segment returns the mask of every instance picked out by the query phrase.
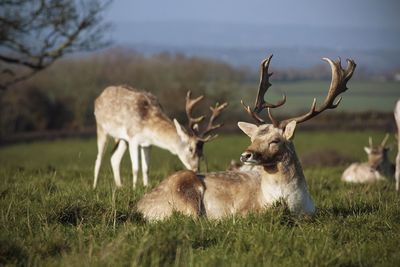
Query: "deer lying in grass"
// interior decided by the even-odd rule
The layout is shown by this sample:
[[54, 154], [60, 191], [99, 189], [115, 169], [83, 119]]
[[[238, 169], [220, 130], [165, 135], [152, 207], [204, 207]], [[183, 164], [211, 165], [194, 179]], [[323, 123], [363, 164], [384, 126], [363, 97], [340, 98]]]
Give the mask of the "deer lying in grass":
[[346, 182], [359, 183], [369, 183], [387, 179], [393, 179], [394, 175], [394, 165], [389, 161], [388, 154], [389, 148], [385, 146], [389, 136], [388, 133], [379, 146], [374, 146], [372, 142], [372, 138], [369, 136], [369, 147], [363, 147], [368, 156], [368, 162], [358, 163], [353, 163], [343, 172], [342, 176], [342, 180]]
[[394, 111], [394, 115], [397, 127], [398, 132], [397, 135], [398, 150], [397, 151], [395, 173], [396, 187], [396, 191], [399, 191], [400, 189], [400, 101], [399, 99], [396, 103], [395, 109]]
[[95, 115], [97, 127], [97, 140], [98, 152], [94, 172], [94, 179], [93, 188], [96, 187], [100, 167], [108, 135], [116, 139], [117, 144], [111, 159], [111, 163], [116, 186], [121, 187], [120, 173], [119, 169], [122, 158], [128, 146], [132, 162], [133, 180], [133, 188], [136, 184], [139, 165], [139, 148], [140, 148], [142, 167], [143, 183], [146, 187], [148, 183], [149, 157], [149, 146], [154, 145], [167, 150], [173, 154], [177, 155], [186, 168], [194, 171], [198, 170], [204, 144], [217, 136], [208, 134], [214, 130], [222, 126], [222, 124], [213, 125], [216, 119], [227, 105], [227, 103], [210, 108], [212, 112], [207, 128], [203, 131], [199, 131], [199, 124], [206, 116], [192, 118], [192, 109], [204, 96], [192, 99], [189, 91], [186, 98], [186, 112], [189, 122], [190, 135], [175, 118], [172, 122], [162, 109], [156, 97], [148, 92], [140, 91], [127, 86], [112, 86], [105, 89], [95, 101]]
[[[252, 167], [235, 171], [227, 171], [198, 174], [191, 171], [180, 171], [170, 176], [163, 181], [153, 190], [145, 195], [137, 204], [138, 211], [148, 220], [159, 220], [170, 216], [174, 210], [193, 217], [204, 216], [211, 219], [217, 219], [234, 215], [244, 215], [250, 212], [257, 212], [271, 206], [282, 199], [292, 213], [300, 215], [312, 215], [315, 211], [314, 203], [308, 191], [306, 181], [292, 142], [296, 125], [312, 118], [325, 110], [336, 108], [341, 99], [334, 103], [336, 97], [347, 90], [346, 84], [351, 77], [356, 65], [352, 60], [348, 60], [348, 66], [346, 70], [342, 69], [340, 61], [334, 61], [324, 58], [330, 65], [332, 70], [332, 79], [328, 94], [321, 108], [317, 109], [315, 99], [309, 112], [304, 115], [278, 122], [271, 114], [270, 109], [278, 107], [285, 103], [286, 97], [277, 104], [269, 104], [264, 100], [264, 96], [270, 86], [268, 68], [272, 55], [262, 62], [260, 83], [254, 109], [242, 103], [246, 110], [259, 125], [243, 122], [238, 123], [239, 128], [251, 138], [251, 145], [241, 154], [240, 161]], [[258, 115], [266, 107], [272, 124], [268, 124]]]

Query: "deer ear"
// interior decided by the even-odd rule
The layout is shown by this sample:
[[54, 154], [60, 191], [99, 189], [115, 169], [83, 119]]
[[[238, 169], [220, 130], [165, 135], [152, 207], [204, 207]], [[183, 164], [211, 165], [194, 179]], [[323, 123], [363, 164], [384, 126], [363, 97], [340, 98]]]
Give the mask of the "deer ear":
[[258, 126], [254, 124], [243, 122], [238, 122], [238, 127], [247, 135], [251, 138], [254, 136], [258, 128]]
[[184, 129], [176, 119], [174, 117], [173, 121], [175, 125], [177, 133], [180, 138], [183, 142], [187, 142], [189, 140], [189, 136], [187, 134]]
[[367, 147], [364, 147], [365, 152], [368, 154], [372, 153], [371, 152], [371, 148]]
[[283, 136], [288, 140], [292, 140], [294, 136], [295, 129], [297, 124], [297, 122], [293, 120], [294, 121], [289, 122], [286, 126], [284, 130]]

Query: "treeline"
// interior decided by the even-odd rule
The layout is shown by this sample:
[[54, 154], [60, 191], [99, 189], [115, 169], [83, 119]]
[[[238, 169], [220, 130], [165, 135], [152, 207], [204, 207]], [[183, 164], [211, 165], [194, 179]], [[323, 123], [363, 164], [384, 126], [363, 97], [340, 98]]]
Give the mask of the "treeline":
[[[180, 55], [160, 54], [150, 57], [145, 57], [129, 50], [116, 48], [90, 56], [75, 57], [61, 60], [48, 69], [37, 75], [27, 82], [21, 83], [0, 95], [0, 138], [9, 137], [17, 133], [36, 132], [44, 132], [50, 130], [64, 130], [68, 132], [85, 132], [89, 129], [93, 129], [95, 125], [93, 112], [94, 100], [107, 86], [125, 84], [154, 93], [159, 99], [166, 112], [172, 117], [177, 117], [184, 125], [186, 121], [184, 109], [185, 97], [187, 90], [192, 90], [194, 97], [204, 93], [207, 97], [194, 112], [200, 114], [209, 112], [208, 107], [216, 102], [229, 102], [230, 106], [220, 119], [228, 125], [223, 129], [228, 130], [236, 129], [235, 125], [238, 120], [248, 119], [240, 104], [242, 98], [250, 105], [254, 100], [258, 79], [258, 73], [245, 68], [234, 68], [227, 64], [212, 60]], [[322, 64], [310, 69], [300, 70], [274, 70], [273, 81], [309, 79], [330, 79], [330, 70]], [[326, 119], [326, 128], [336, 123], [343, 125], [341, 121], [334, 122]], [[363, 116], [364, 123], [359, 125], [366, 125], [365, 119], [377, 117], [369, 114]], [[385, 117], [389, 121], [389, 115], [381, 115]], [[322, 116], [320, 122], [328, 117]]]
[[148, 58], [128, 50], [114, 49], [104, 53], [82, 58], [76, 57], [62, 60], [25, 83], [21, 83], [2, 94], [0, 101], [0, 123], [1, 135], [5, 136], [18, 132], [52, 130], [57, 129], [81, 129], [94, 126], [93, 105], [94, 100], [106, 86], [113, 85], [127, 84], [140, 89], [145, 89], [157, 95], [166, 111], [172, 116], [184, 120], [184, 99], [187, 90], [192, 90], [194, 96], [205, 93], [207, 97], [199, 109], [206, 113], [212, 101], [223, 101], [230, 98], [231, 92], [237, 90], [242, 82], [248, 80], [248, 74], [245, 70], [235, 69], [228, 65], [223, 63], [205, 59], [187, 57], [180, 55], [161, 54]]

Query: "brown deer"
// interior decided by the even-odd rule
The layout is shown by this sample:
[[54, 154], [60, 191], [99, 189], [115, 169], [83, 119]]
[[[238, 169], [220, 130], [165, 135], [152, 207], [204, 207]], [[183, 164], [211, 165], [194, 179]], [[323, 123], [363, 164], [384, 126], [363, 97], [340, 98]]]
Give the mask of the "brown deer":
[[[308, 189], [301, 165], [292, 142], [296, 125], [306, 121], [329, 109], [333, 109], [337, 107], [341, 99], [335, 102], [336, 97], [347, 90], [347, 83], [351, 77], [356, 66], [353, 60], [348, 60], [348, 66], [346, 70], [342, 69], [340, 60], [336, 61], [324, 58], [330, 65], [332, 70], [332, 79], [328, 94], [322, 106], [317, 109], [315, 98], [309, 112], [303, 115], [278, 122], [271, 114], [271, 109], [285, 104], [286, 96], [276, 104], [267, 103], [263, 98], [270, 86], [269, 77], [273, 74], [267, 73], [272, 55], [262, 62], [260, 83], [254, 109], [242, 104], [258, 125], [239, 121], [238, 126], [251, 140], [251, 144], [242, 154], [239, 160], [248, 167], [233, 171], [227, 171], [198, 174], [191, 171], [180, 171], [170, 176], [163, 181], [153, 190], [145, 195], [137, 204], [137, 209], [149, 220], [158, 220], [166, 218], [176, 211], [195, 217], [202, 216], [212, 219], [219, 219], [227, 216], [240, 215], [260, 211], [279, 201], [283, 201], [292, 213], [300, 215], [312, 215], [315, 211], [314, 203]], [[267, 109], [272, 125], [260, 117], [260, 111]]]
[[369, 147], [363, 147], [368, 156], [368, 162], [356, 163], [351, 164], [342, 174], [342, 180], [346, 182], [357, 183], [368, 183], [375, 182], [380, 180], [391, 179], [394, 177], [394, 166], [389, 160], [388, 155], [389, 149], [386, 145], [389, 135], [387, 134], [384, 138], [380, 145], [376, 146], [373, 145], [371, 136], [369, 139]]
[[400, 101], [399, 99], [396, 103], [395, 109], [394, 111], [394, 115], [397, 127], [398, 132], [397, 135], [397, 139], [398, 147], [396, 159], [395, 175], [396, 185], [396, 191], [399, 191], [400, 189]]
[[96, 187], [99, 171], [107, 140], [107, 136], [113, 137], [117, 142], [111, 159], [111, 163], [115, 182], [117, 187], [122, 186], [119, 169], [122, 158], [128, 146], [131, 158], [133, 175], [133, 188], [136, 184], [139, 165], [139, 148], [141, 156], [143, 183], [146, 187], [148, 183], [149, 158], [150, 146], [154, 145], [167, 150], [178, 157], [187, 169], [198, 171], [199, 167], [199, 161], [203, 154], [203, 144], [216, 137], [211, 132], [222, 126], [222, 124], [213, 125], [216, 119], [227, 105], [227, 103], [210, 107], [212, 113], [209, 122], [203, 131], [199, 131], [199, 124], [204, 120], [205, 116], [193, 117], [192, 112], [193, 107], [202, 100], [203, 95], [191, 100], [190, 90], [186, 97], [186, 112], [189, 122], [189, 134], [175, 118], [172, 122], [165, 113], [156, 97], [151, 93], [137, 90], [128, 86], [112, 86], [105, 89], [95, 101], [95, 115], [97, 127], [97, 140], [98, 152], [94, 172], [94, 179], [93, 188]]

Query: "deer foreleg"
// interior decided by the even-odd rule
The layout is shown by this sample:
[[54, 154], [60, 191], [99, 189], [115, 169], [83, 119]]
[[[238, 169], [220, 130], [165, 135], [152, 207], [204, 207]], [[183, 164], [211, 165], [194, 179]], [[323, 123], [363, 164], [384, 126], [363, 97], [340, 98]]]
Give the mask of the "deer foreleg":
[[107, 135], [100, 125], [97, 125], [97, 143], [98, 151], [96, 160], [95, 164], [94, 173], [94, 177], [93, 188], [95, 188], [97, 184], [99, 171], [100, 169], [102, 158], [103, 157], [107, 141]]
[[399, 150], [397, 154], [396, 161], [395, 177], [396, 183], [396, 191], [399, 191], [400, 189], [400, 147]]
[[138, 142], [137, 144], [136, 140], [132, 140], [130, 141], [129, 142], [129, 150], [131, 158], [132, 167], [133, 177], [133, 188], [135, 188], [136, 187], [137, 177], [139, 166]]
[[143, 185], [146, 186], [148, 185], [148, 173], [150, 161], [150, 147], [141, 147], [141, 161], [143, 180]]

